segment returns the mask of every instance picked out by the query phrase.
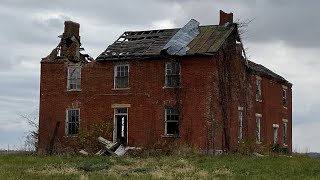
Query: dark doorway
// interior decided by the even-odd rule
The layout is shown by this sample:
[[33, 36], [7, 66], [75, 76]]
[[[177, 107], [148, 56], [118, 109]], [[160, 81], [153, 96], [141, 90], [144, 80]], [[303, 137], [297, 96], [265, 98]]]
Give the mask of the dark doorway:
[[127, 115], [117, 115], [115, 116], [116, 124], [116, 141], [119, 142], [124, 145], [127, 145]]

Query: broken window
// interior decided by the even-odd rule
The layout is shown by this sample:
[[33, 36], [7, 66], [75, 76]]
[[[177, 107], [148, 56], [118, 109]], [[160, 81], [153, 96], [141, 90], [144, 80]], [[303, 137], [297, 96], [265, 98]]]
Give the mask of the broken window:
[[68, 109], [67, 112], [67, 117], [66, 130], [66, 134], [69, 135], [74, 135], [78, 134], [79, 130], [80, 114], [80, 110], [78, 109]]
[[238, 132], [238, 138], [239, 142], [242, 141], [243, 137], [243, 110], [239, 109], [238, 114], [238, 129], [239, 127]]
[[115, 77], [114, 82], [114, 88], [128, 88], [129, 86], [129, 65], [116, 65], [115, 68], [115, 73], [114, 71], [115, 76], [113, 77]]
[[283, 89], [282, 93], [283, 99], [283, 107], [287, 107], [287, 89]]
[[261, 114], [256, 114], [256, 143], [260, 143], [261, 141], [261, 116], [262, 118]]
[[171, 107], [165, 109], [165, 135], [179, 135], [179, 112], [177, 108]]
[[165, 87], [179, 87], [180, 85], [180, 63], [178, 62], [169, 62], [167, 63], [166, 64], [166, 72], [165, 83]]
[[81, 68], [79, 67], [74, 66], [70, 66], [69, 68], [68, 66], [68, 71], [67, 88], [69, 90], [80, 90], [81, 86]]
[[262, 97], [261, 86], [261, 78], [258, 78], [257, 76], [256, 83], [256, 101], [262, 101]]
[[287, 145], [287, 120], [284, 119], [283, 122], [283, 144], [286, 145]]

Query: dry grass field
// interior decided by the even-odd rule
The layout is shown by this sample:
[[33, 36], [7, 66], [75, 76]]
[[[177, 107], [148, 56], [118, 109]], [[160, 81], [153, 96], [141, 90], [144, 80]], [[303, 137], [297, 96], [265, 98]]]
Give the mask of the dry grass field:
[[101, 179], [320, 179], [320, 161], [312, 159], [306, 156], [297, 156], [289, 157], [281, 156], [257, 157], [253, 156], [227, 155], [216, 156], [194, 155], [178, 155], [166, 156], [162, 155], [154, 156], [133, 156], [113, 157], [105, 156], [101, 157], [93, 156], [88, 157], [67, 155], [53, 156], [11, 154], [13, 155], [0, 155], [0, 179], [31, 179], [78, 179], [82, 180]]

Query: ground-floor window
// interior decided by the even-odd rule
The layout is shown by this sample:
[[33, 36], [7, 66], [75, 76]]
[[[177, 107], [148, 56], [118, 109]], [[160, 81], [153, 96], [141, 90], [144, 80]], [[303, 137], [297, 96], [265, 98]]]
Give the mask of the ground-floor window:
[[273, 124], [273, 128], [274, 138], [274, 145], [278, 144], [278, 133], [279, 125], [277, 124]]
[[77, 135], [79, 131], [80, 115], [80, 109], [68, 109], [67, 111], [66, 128], [66, 134], [69, 135]]
[[179, 112], [177, 108], [171, 107], [169, 107], [165, 109], [165, 135], [179, 135]]
[[287, 120], [285, 119], [283, 119], [283, 144], [286, 145], [287, 145]]
[[256, 114], [256, 143], [260, 143], [261, 141], [261, 121], [262, 115], [260, 114]]
[[243, 140], [243, 109], [242, 107], [238, 107], [238, 138], [239, 142]]

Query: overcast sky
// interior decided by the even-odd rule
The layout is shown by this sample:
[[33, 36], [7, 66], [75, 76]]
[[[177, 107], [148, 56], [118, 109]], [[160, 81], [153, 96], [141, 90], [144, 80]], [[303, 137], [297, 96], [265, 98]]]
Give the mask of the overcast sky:
[[40, 60], [51, 52], [57, 45], [59, 41], [58, 35], [62, 34], [65, 20], [71, 20], [80, 23], [80, 32], [82, 44], [88, 54], [95, 58], [125, 30], [140, 30], [181, 27], [193, 18], [200, 22], [200, 25], [218, 24], [219, 14], [219, 9], [234, 13], [234, 19], [253, 20], [248, 27], [248, 31], [245, 35], [245, 47], [249, 48], [248, 53], [251, 60], [264, 65], [293, 83], [293, 150], [300, 151], [315, 151], [320, 152], [320, 122], [317, 115], [320, 105], [320, 82], [317, 78], [320, 74], [320, 41], [318, 37], [320, 31], [319, 12], [320, 1], [282, 0], [247, 0], [243, 1], [219, 0], [167, 0], [103, 1], [53, 0], [49, 1], [37, 0], [0, 0], [0, 18], [1, 22], [0, 39], [0, 137], [0, 148], [7, 148], [8, 144], [12, 147], [18, 148], [22, 146], [24, 134], [30, 129], [26, 122], [19, 114], [37, 116], [39, 96]]

